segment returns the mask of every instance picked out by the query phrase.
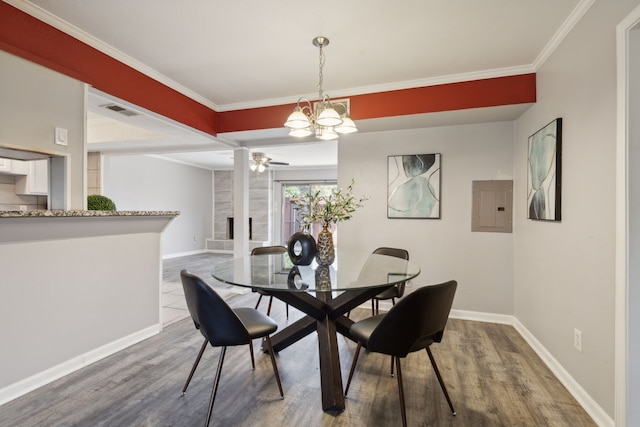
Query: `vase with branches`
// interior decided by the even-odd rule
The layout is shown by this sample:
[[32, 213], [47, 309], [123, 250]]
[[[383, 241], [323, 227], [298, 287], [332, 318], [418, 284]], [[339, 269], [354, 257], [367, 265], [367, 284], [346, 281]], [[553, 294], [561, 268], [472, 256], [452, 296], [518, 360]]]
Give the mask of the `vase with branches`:
[[334, 188], [327, 196], [319, 190], [294, 197], [289, 201], [299, 213], [300, 223], [304, 230], [309, 230], [314, 224], [318, 224], [323, 228], [318, 235], [316, 251], [316, 260], [319, 265], [331, 265], [335, 258], [335, 252], [333, 244], [333, 238], [330, 227], [339, 222], [349, 220], [355, 212], [370, 197], [357, 197], [353, 195], [354, 178], [345, 190], [341, 188]]

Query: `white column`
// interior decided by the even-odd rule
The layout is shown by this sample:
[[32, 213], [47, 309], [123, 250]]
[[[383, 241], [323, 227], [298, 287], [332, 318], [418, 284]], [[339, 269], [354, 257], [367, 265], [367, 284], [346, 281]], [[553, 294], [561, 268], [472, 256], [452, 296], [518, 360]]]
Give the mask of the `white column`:
[[249, 149], [242, 147], [234, 149], [234, 165], [233, 191], [234, 240], [234, 258], [249, 256], [249, 157]]

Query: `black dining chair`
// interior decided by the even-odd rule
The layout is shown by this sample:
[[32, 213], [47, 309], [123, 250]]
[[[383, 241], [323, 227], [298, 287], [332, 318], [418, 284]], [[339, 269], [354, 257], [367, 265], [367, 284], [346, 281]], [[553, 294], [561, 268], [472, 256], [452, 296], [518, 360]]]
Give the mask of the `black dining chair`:
[[[288, 251], [285, 246], [269, 246], [257, 247], [252, 250], [251, 253], [252, 256], [258, 255], [271, 254], [285, 253]], [[260, 289], [252, 289], [253, 291], [258, 293], [259, 297], [255, 307], [255, 309], [258, 309], [263, 296], [269, 296], [268, 308], [266, 313], [269, 317], [271, 309], [273, 300], [273, 296]], [[289, 306], [290, 305], [286, 304], [286, 316], [288, 319], [289, 313]]]
[[[395, 305], [395, 300], [400, 298], [404, 295], [406, 282], [401, 282], [389, 288], [377, 295], [371, 300], [372, 308], [372, 315], [376, 315], [379, 314], [379, 300], [391, 300], [393, 305]], [[386, 247], [379, 247], [373, 251], [374, 254], [378, 254], [396, 257], [402, 259], [409, 260], [409, 252], [405, 249]]]
[[254, 309], [248, 308], [232, 308], [210, 287], [200, 278], [183, 269], [180, 274], [188, 308], [195, 326], [206, 339], [202, 346], [183, 389], [184, 396], [208, 342], [212, 347], [222, 347], [208, 409], [206, 425], [210, 423], [225, 355], [227, 347], [248, 344], [252, 350], [252, 340], [264, 337], [267, 344], [275, 376], [281, 397], [284, 397], [281, 383], [271, 342], [270, 335], [277, 330], [277, 324], [269, 317]]
[[456, 290], [457, 282], [452, 280], [441, 284], [422, 287], [410, 293], [395, 305], [385, 314], [373, 316], [357, 322], [350, 327], [350, 334], [358, 342], [345, 390], [346, 397], [350, 386], [361, 348], [365, 347], [368, 351], [391, 355], [396, 365], [398, 386], [403, 426], [407, 426], [405, 403], [400, 359], [406, 357], [408, 353], [425, 349], [427, 353], [453, 416], [456, 413], [430, 348], [430, 344], [441, 342]]

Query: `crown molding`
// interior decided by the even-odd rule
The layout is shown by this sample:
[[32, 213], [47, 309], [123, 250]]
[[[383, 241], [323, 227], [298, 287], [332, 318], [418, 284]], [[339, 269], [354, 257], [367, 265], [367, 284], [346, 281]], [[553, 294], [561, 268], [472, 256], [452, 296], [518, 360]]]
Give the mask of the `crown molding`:
[[[40, 7], [24, 0], [4, 0], [5, 2], [67, 34], [154, 79], [172, 89], [215, 111], [222, 112], [296, 103], [301, 96], [311, 99], [316, 98], [316, 93], [303, 94], [294, 96], [220, 105], [183, 86], [143, 63], [131, 57]], [[532, 64], [473, 72], [441, 76], [384, 84], [334, 90], [330, 91], [333, 98], [399, 90], [492, 78], [531, 73], [535, 73], [557, 48], [561, 42], [596, 0], [581, 0], [572, 12]]]
[[582, 18], [595, 1], [596, 0], [581, 0], [569, 16], [540, 53], [534, 61], [532, 65], [535, 71], [539, 70], [540, 68], [556, 49], [573, 28]]
[[[516, 75], [527, 74], [535, 72], [533, 65], [526, 65], [524, 66], [519, 66], [442, 76], [376, 85], [358, 87], [339, 90], [325, 90], [330, 94], [332, 99], [343, 98], [348, 98], [352, 96], [424, 87], [469, 81], [511, 76]], [[312, 100], [317, 98], [317, 92], [313, 93], [303, 94], [293, 97], [288, 97], [221, 105], [217, 111], [221, 112], [288, 104], [295, 104], [301, 96]]]

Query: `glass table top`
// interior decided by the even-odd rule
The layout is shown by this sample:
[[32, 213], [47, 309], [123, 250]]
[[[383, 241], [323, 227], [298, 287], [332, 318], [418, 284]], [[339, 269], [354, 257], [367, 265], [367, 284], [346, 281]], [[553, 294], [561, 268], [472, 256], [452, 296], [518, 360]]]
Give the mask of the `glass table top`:
[[420, 274], [420, 269], [417, 265], [403, 259], [379, 254], [348, 252], [337, 250], [336, 259], [331, 266], [319, 266], [314, 262], [307, 266], [294, 266], [290, 260], [288, 254], [275, 254], [248, 256], [225, 261], [213, 267], [212, 274], [213, 278], [225, 283], [258, 289], [287, 290], [291, 292], [322, 291], [343, 291], [385, 286], [410, 280]]

